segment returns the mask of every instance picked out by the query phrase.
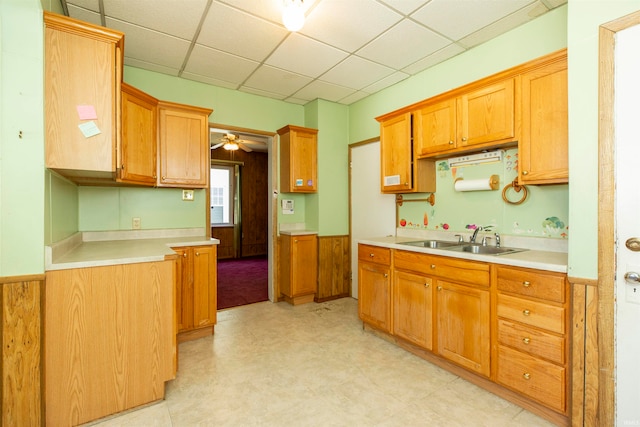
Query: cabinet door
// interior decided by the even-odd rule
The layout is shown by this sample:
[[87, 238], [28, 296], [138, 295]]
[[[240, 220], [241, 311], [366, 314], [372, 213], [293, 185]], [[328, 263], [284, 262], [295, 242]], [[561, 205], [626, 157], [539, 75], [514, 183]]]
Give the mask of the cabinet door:
[[386, 266], [362, 262], [360, 262], [358, 271], [359, 275], [358, 296], [359, 315], [362, 320], [375, 326], [386, 332], [391, 332], [391, 289], [390, 268]]
[[415, 151], [417, 156], [422, 156], [437, 152], [446, 151], [456, 147], [456, 101], [455, 98], [429, 105], [418, 110], [413, 113], [415, 141], [416, 146]]
[[437, 328], [437, 350], [440, 355], [460, 365], [487, 377], [490, 375], [490, 291], [438, 280], [436, 294]]
[[121, 158], [118, 167], [119, 171], [117, 181], [150, 186], [155, 186], [157, 179], [156, 171], [157, 165], [157, 100], [150, 96], [124, 83], [122, 83], [122, 143], [120, 153]]
[[177, 187], [204, 188], [208, 186], [209, 172], [209, 160], [210, 146], [208, 140], [208, 114], [202, 109], [191, 108], [187, 106], [180, 106], [164, 102], [159, 102], [159, 133], [160, 167], [158, 186]]
[[411, 191], [413, 185], [412, 162], [412, 145], [411, 114], [407, 113], [387, 120], [380, 123], [381, 151], [381, 191], [390, 193]]
[[178, 259], [176, 265], [176, 303], [177, 331], [179, 332], [193, 328], [193, 289], [189, 251], [187, 248], [172, 248], [178, 255]]
[[393, 300], [393, 311], [394, 315], [393, 330], [394, 334], [408, 340], [425, 349], [432, 350], [432, 331], [433, 327], [432, 320], [432, 279], [421, 275], [395, 270], [394, 275]]
[[523, 184], [537, 184], [564, 183], [568, 182], [568, 109], [567, 68], [566, 57], [564, 59], [522, 75], [521, 79], [522, 105], [521, 109], [522, 119], [522, 132], [519, 142], [519, 182]]
[[515, 122], [514, 79], [509, 79], [474, 91], [458, 97], [458, 122], [457, 131], [458, 135], [457, 146], [459, 148], [487, 143], [515, 139]]
[[[116, 147], [119, 143], [120, 101], [120, 92], [123, 34], [118, 32], [45, 12], [44, 16], [45, 28], [44, 52], [45, 56], [44, 84], [45, 96], [45, 166], [71, 177], [81, 175], [113, 179], [116, 171]], [[92, 136], [85, 136], [78, 125], [94, 123], [100, 132]], [[79, 111], [79, 106], [94, 110], [96, 115]]]
[[301, 235], [299, 236], [292, 236], [291, 251], [291, 257], [292, 297], [302, 295], [315, 294], [317, 290], [317, 265], [318, 261], [317, 250], [317, 235]]
[[286, 192], [294, 192], [309, 193], [317, 191], [317, 130], [307, 130], [300, 128], [295, 128], [290, 131], [289, 138], [289, 142], [286, 148], [283, 144], [283, 150], [288, 148], [288, 191], [285, 187]]
[[216, 258], [216, 248], [213, 244], [212, 246], [201, 246], [190, 249], [192, 257], [193, 273], [193, 323], [194, 327], [198, 327], [212, 325], [216, 324], [217, 306], [217, 281]]

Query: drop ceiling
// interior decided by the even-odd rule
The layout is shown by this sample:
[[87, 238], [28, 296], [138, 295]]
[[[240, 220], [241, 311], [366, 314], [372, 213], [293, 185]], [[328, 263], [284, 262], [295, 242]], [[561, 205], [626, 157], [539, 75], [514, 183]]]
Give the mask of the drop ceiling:
[[63, 8], [70, 17], [125, 32], [125, 65], [303, 105], [318, 98], [347, 105], [394, 84], [527, 22], [567, 2], [560, 0], [304, 0], [306, 22], [301, 30], [294, 33], [287, 31], [281, 22], [282, 0], [62, 0]]

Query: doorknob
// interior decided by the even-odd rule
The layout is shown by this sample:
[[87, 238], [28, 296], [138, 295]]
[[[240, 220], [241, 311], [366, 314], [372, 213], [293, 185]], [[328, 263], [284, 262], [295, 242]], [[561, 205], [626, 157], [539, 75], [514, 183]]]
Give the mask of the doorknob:
[[640, 283], [640, 274], [635, 272], [626, 272], [624, 276], [625, 281], [629, 282], [630, 283]]
[[640, 251], [640, 239], [635, 237], [633, 237], [626, 240], [625, 245], [629, 250], [637, 252]]

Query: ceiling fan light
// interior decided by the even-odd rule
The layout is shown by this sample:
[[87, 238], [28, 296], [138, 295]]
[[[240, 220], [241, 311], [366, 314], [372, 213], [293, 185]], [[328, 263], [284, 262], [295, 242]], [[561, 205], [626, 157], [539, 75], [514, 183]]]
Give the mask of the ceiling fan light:
[[290, 31], [294, 32], [299, 30], [303, 27], [305, 18], [304, 13], [303, 4], [303, 0], [284, 0], [284, 5], [282, 17], [282, 21], [286, 28]]
[[223, 148], [228, 151], [234, 151], [239, 149], [239, 147], [238, 143], [234, 142], [228, 142], [223, 145]]

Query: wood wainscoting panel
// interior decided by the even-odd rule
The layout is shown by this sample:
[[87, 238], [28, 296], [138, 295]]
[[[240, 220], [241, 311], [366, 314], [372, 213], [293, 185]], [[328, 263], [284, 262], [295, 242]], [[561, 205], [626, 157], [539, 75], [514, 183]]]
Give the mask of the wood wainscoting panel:
[[0, 278], [0, 285], [2, 286], [1, 327], [2, 362], [0, 368], [2, 379], [1, 399], [2, 415], [0, 425], [10, 426], [31, 425], [42, 425], [42, 314], [41, 301], [44, 275], [12, 277]]
[[350, 296], [350, 240], [348, 235], [344, 236], [319, 236], [318, 240], [319, 242], [318, 289], [316, 300], [318, 302]]
[[234, 227], [232, 226], [230, 227], [212, 227], [211, 237], [218, 239], [220, 243], [217, 247], [217, 259], [236, 258], [236, 251], [234, 245]]

